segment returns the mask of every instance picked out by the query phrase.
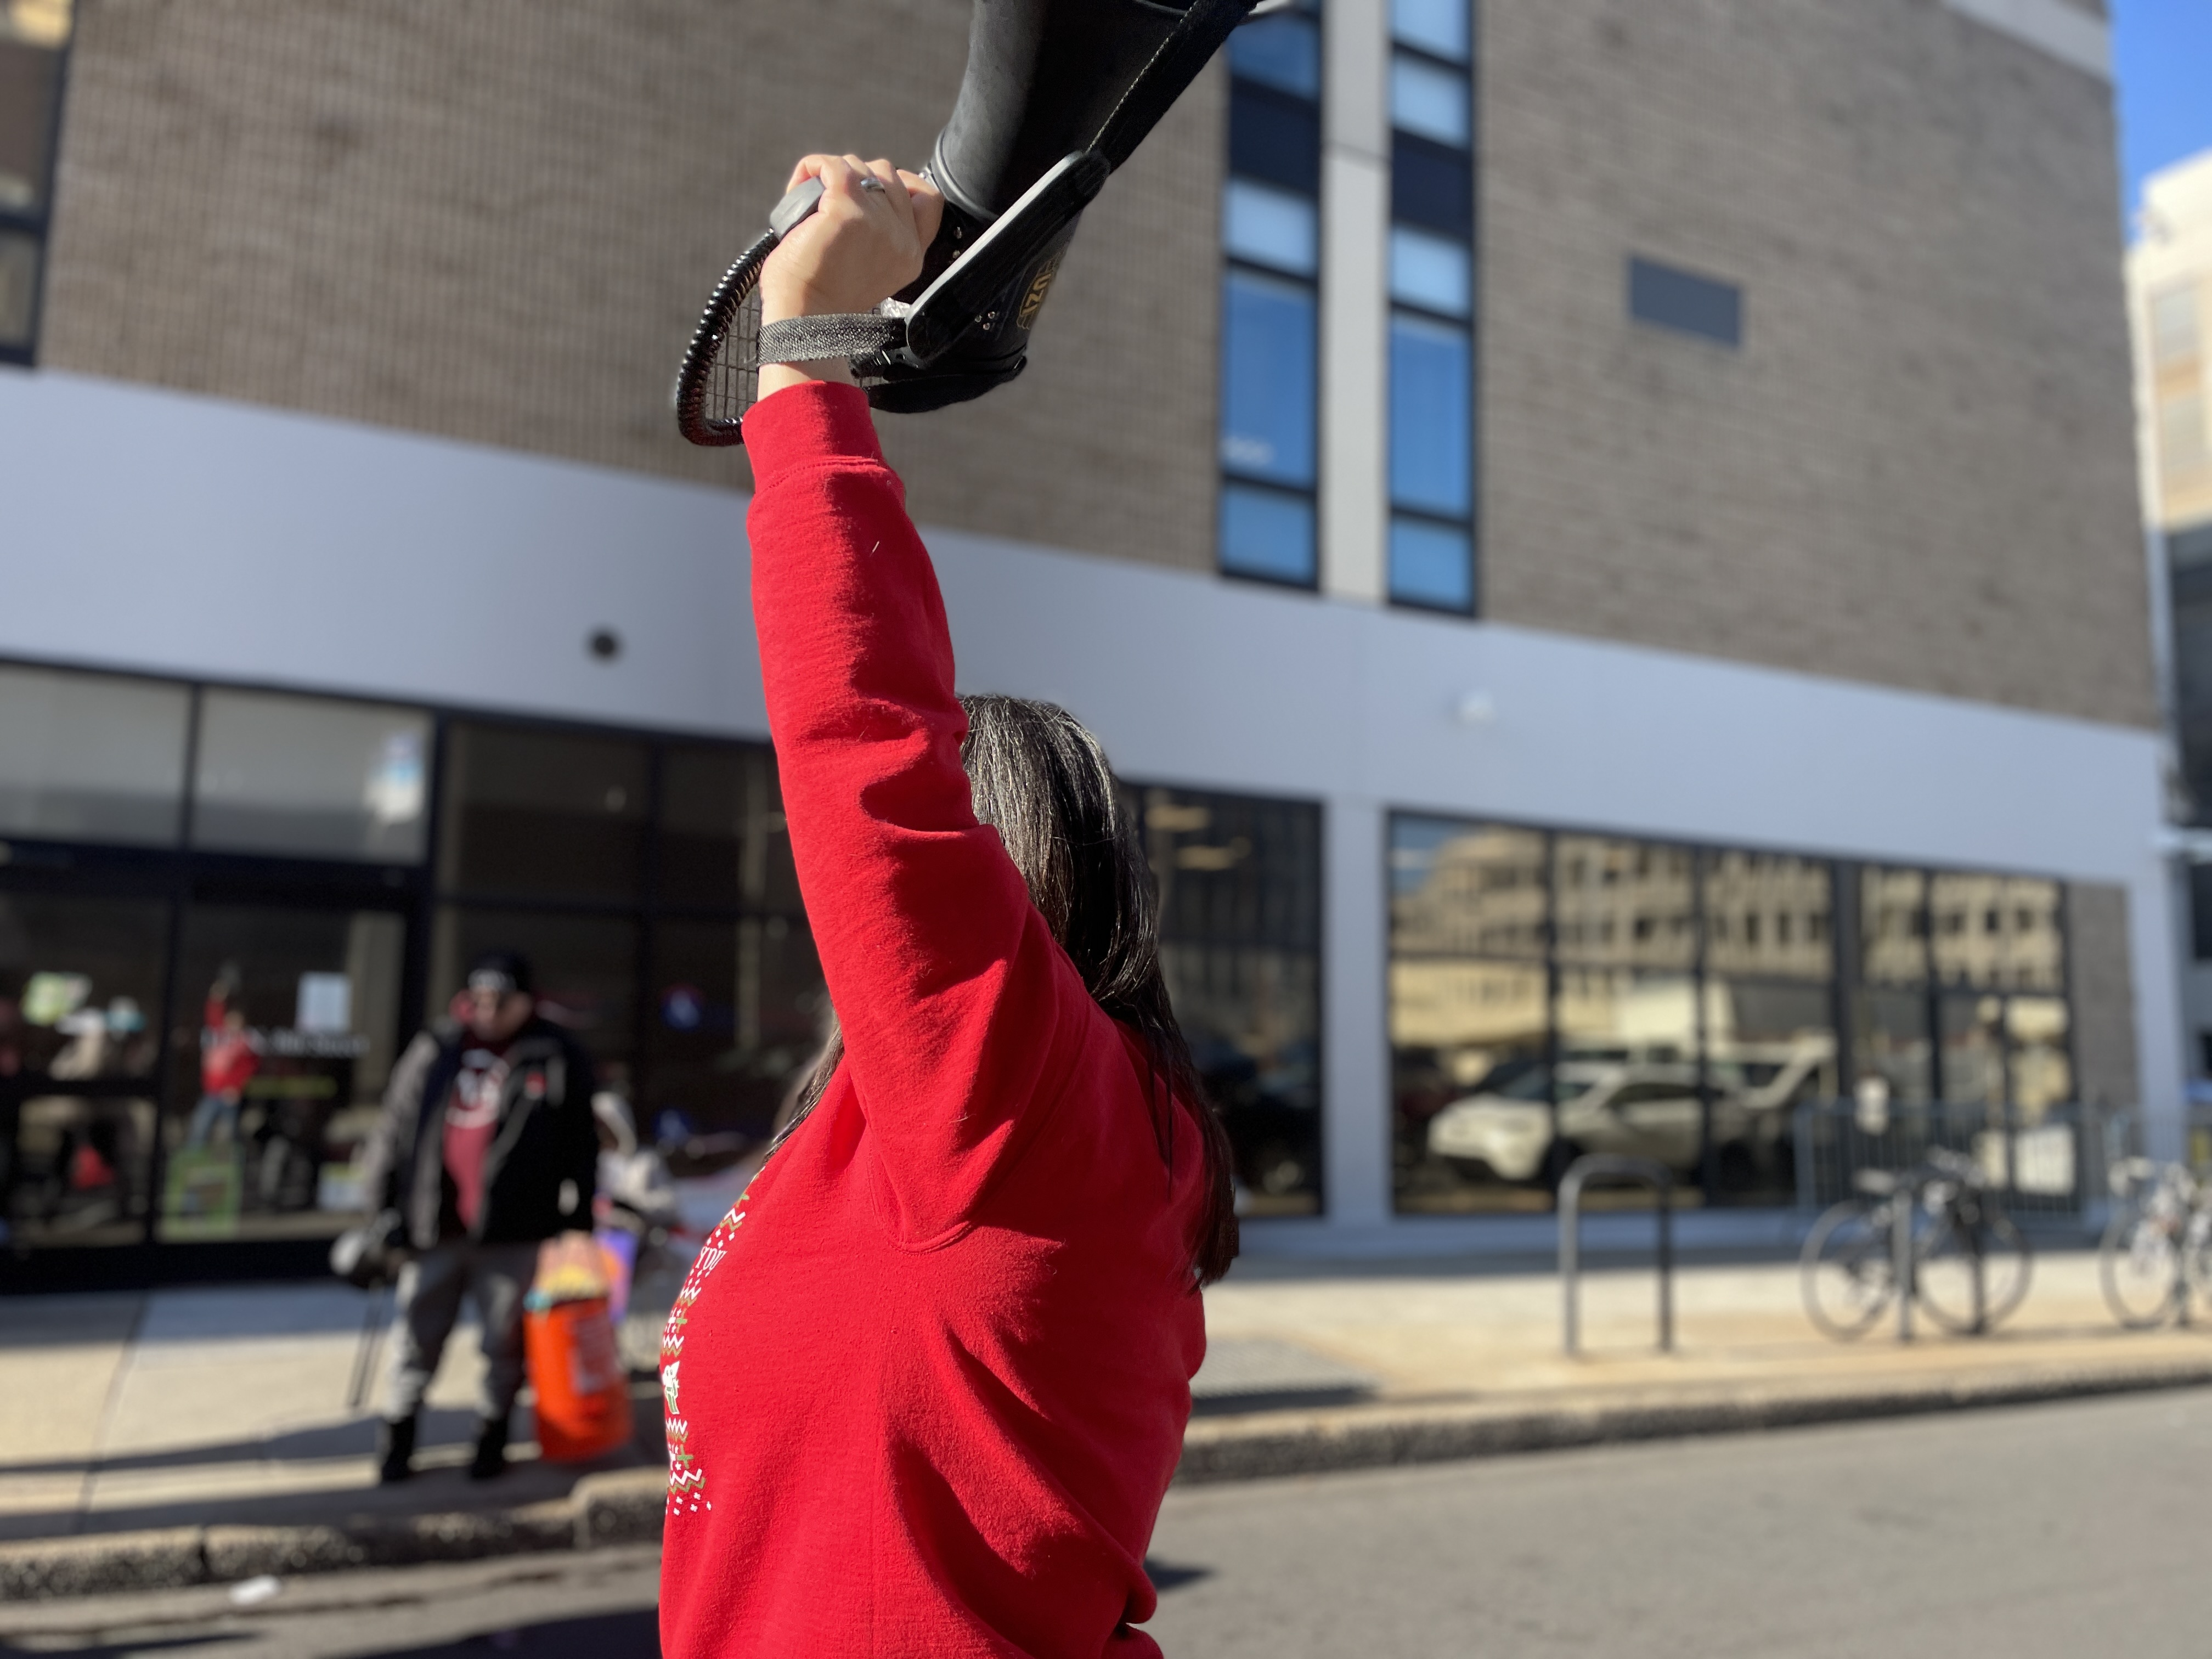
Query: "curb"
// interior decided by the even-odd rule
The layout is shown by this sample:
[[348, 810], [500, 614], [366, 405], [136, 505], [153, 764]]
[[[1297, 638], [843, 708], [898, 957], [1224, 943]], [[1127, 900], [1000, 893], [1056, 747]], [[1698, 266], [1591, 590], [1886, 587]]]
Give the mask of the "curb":
[[[1174, 1480], [1178, 1486], [1376, 1468], [1643, 1441], [1717, 1435], [2069, 1400], [2212, 1384], [2212, 1363], [2191, 1362], [2160, 1367], [2045, 1371], [2032, 1376], [1946, 1379], [1822, 1394], [1732, 1390], [1662, 1400], [1530, 1408], [1501, 1404], [1374, 1405], [1193, 1421]], [[665, 1507], [665, 1471], [651, 1468], [585, 1475], [567, 1498], [516, 1507], [331, 1525], [191, 1527], [0, 1545], [0, 1602], [186, 1588], [258, 1577], [606, 1547], [659, 1540]]]
[[586, 1475], [565, 1498], [499, 1509], [319, 1525], [269, 1526], [211, 1525], [0, 1545], [0, 1602], [182, 1588], [251, 1578], [592, 1548], [658, 1540], [665, 1499], [665, 1471], [654, 1468]]
[[1526, 1408], [1489, 1404], [1353, 1407], [1272, 1416], [1267, 1420], [1226, 1419], [1191, 1424], [1175, 1480], [1183, 1486], [1384, 1468], [1669, 1438], [1699, 1437], [2062, 1401], [2212, 1384], [2212, 1364], [2191, 1361], [2169, 1366], [2044, 1372], [2032, 1376], [1941, 1379], [1829, 1393], [1762, 1392], [1740, 1389], [1661, 1400]]

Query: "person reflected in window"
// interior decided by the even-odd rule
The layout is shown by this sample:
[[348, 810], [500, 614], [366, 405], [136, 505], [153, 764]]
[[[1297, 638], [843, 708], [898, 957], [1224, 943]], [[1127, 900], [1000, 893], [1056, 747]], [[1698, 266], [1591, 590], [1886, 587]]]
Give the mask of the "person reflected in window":
[[418, 1034], [395, 1065], [380, 1118], [364, 1152], [363, 1186], [374, 1210], [397, 1212], [410, 1257], [401, 1273], [379, 1453], [380, 1480], [390, 1483], [410, 1474], [422, 1404], [465, 1295], [477, 1308], [484, 1364], [471, 1478], [489, 1479], [504, 1469], [512, 1409], [524, 1377], [523, 1306], [544, 1240], [590, 1225], [599, 1154], [592, 1061], [572, 1036], [540, 1016], [529, 962], [504, 950], [477, 957], [454, 1005], [459, 1021]]

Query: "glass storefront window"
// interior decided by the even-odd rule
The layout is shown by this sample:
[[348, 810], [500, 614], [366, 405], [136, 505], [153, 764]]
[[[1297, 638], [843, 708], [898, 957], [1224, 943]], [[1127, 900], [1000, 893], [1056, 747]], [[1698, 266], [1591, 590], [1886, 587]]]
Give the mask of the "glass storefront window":
[[211, 690], [203, 696], [191, 834], [194, 846], [213, 850], [407, 863], [421, 862], [426, 850], [430, 720], [418, 710], [379, 705]]
[[647, 809], [648, 750], [644, 744], [607, 736], [459, 721], [448, 732], [441, 854], [441, 884], [450, 890], [632, 900], [639, 892]]
[[168, 932], [168, 906], [155, 900], [34, 892], [0, 891], [0, 1085], [11, 1078], [44, 1075], [59, 1079], [148, 1076], [154, 1071]]
[[548, 1019], [573, 1031], [601, 1068], [600, 1083], [626, 1094], [635, 1074], [639, 926], [629, 917], [447, 904], [439, 909], [432, 942], [428, 1010], [433, 1018], [442, 1014], [461, 987], [468, 964], [480, 954], [495, 950], [517, 950], [532, 963], [540, 1010]]
[[38, 839], [159, 846], [174, 845], [180, 830], [190, 694], [184, 687], [114, 677], [0, 665], [0, 835]]
[[1927, 982], [1927, 878], [1921, 871], [1869, 866], [1859, 869], [1861, 980], [1869, 985], [1917, 986]]
[[2029, 1122], [2038, 1120], [2051, 1108], [2075, 1099], [2069, 1042], [2069, 1007], [2062, 997], [2014, 997], [2008, 1000], [2005, 1017], [2010, 1052], [2010, 1099]]
[[1162, 965], [1176, 1014], [1209, 1095], [1219, 1110], [1233, 1147], [1244, 1213], [1257, 1216], [1317, 1213], [1321, 1199], [1320, 978], [1321, 813], [1313, 805], [1160, 787], [1133, 789], [1161, 901]]
[[1936, 976], [1943, 985], [1997, 989], [2055, 990], [2060, 988], [2063, 947], [2058, 884], [2049, 880], [1949, 872], [1933, 878], [1929, 905]]
[[1794, 1202], [1796, 1192], [1795, 1124], [1797, 1108], [1808, 1101], [1835, 1099], [1842, 1093], [1830, 990], [1825, 985], [1782, 981], [1708, 977], [1705, 1000], [1707, 1083], [1714, 1096], [1714, 1176], [1731, 1202]]
[[1831, 872], [1826, 862], [1790, 856], [1729, 851], [1708, 855], [1704, 878], [1706, 963], [1710, 972], [1826, 981], [1833, 975], [1833, 953], [1831, 933]]
[[765, 749], [720, 746], [672, 748], [664, 760], [657, 859], [658, 895], [664, 903], [690, 907], [745, 905], [797, 914], [801, 906], [772, 754]]
[[1559, 960], [1588, 965], [1684, 970], [1694, 965], [1698, 952], [1694, 855], [1687, 848], [1616, 838], [1564, 835], [1558, 837], [1554, 857], [1556, 934]]
[[1945, 1103], [1996, 1105], [2004, 1101], [2006, 1087], [2004, 1001], [2000, 996], [1967, 994], [1948, 994], [1940, 999], [1942, 1097]]
[[1401, 814], [1390, 822], [1391, 929], [1390, 1002], [1396, 1186], [1399, 1207], [1408, 1212], [1447, 1213], [1547, 1207], [1546, 1182], [1557, 1176], [1552, 1121], [1552, 1008], [1546, 960], [1550, 930], [1548, 843], [1543, 832]]
[[0, 1192], [5, 1194], [4, 1241], [19, 1248], [51, 1248], [137, 1243], [143, 1237], [155, 1112], [153, 1103], [143, 1098], [46, 1095], [23, 1099], [13, 1113], [12, 1132], [0, 1146]]
[[396, 1054], [406, 924], [393, 912], [208, 903], [187, 909], [172, 1036], [173, 1068], [163, 1126], [164, 1163], [158, 1235], [162, 1240], [309, 1237], [333, 1234], [364, 1208], [357, 1159], [377, 1113]]
[[647, 1133], [664, 1112], [678, 1112], [692, 1133], [735, 1135], [748, 1144], [767, 1137], [790, 1090], [818, 1053], [826, 1030], [828, 1003], [805, 920], [775, 915], [716, 921], [661, 921], [653, 931], [652, 991], [639, 1117]]
[[1901, 1104], [1922, 1104], [1933, 1099], [1933, 1051], [1927, 997], [1920, 992], [1869, 988], [1859, 992], [1854, 1002], [1855, 1074], [1857, 1079], [1878, 1078], [1887, 1084], [1890, 1098]]

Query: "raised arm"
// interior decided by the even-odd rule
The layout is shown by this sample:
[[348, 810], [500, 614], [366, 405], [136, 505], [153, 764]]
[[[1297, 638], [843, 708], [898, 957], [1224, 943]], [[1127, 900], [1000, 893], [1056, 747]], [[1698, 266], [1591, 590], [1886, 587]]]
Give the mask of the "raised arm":
[[[976, 822], [959, 755], [966, 723], [954, 693], [953, 659], [944, 608], [928, 556], [904, 510], [902, 486], [882, 459], [865, 397], [858, 389], [793, 372], [747, 416], [745, 436], [757, 487], [749, 519], [754, 605], [769, 719], [798, 873], [863, 1112], [898, 1206], [901, 1232], [919, 1242], [958, 1224], [1051, 1103], [1085, 996], [994, 830]], [[861, 310], [905, 280], [893, 268], [872, 274], [872, 296], [832, 289], [818, 305]], [[819, 217], [833, 227], [834, 184]], [[763, 279], [768, 314], [778, 301]]]

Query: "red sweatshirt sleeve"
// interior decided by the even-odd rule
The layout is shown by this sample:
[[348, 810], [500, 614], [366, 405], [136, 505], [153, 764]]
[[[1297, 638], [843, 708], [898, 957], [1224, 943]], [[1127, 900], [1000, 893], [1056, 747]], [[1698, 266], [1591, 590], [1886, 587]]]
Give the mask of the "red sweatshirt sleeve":
[[897, 1210], [896, 1226], [908, 1242], [922, 1243], [957, 1227], [1049, 1109], [1091, 1002], [993, 830], [976, 822], [959, 751], [967, 725], [954, 693], [954, 665], [945, 614], [929, 557], [905, 512], [902, 483], [883, 459], [864, 394], [852, 386], [811, 382], [774, 393], [747, 416], [744, 434], [757, 488], [749, 514], [753, 600], [769, 714], [798, 875], [867, 1130]]

